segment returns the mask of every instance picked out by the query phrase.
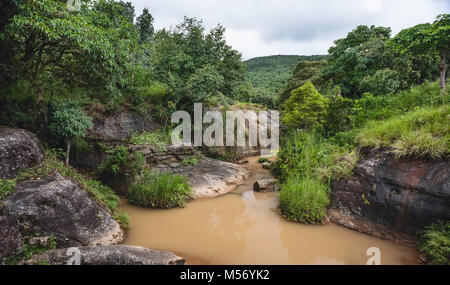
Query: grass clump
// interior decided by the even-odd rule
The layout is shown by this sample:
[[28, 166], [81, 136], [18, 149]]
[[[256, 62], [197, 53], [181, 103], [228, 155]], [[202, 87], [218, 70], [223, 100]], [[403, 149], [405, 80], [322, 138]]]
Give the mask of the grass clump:
[[4, 199], [12, 193], [15, 188], [16, 184], [16, 181], [13, 179], [4, 179], [0, 178], [0, 200], [2, 200]]
[[441, 221], [426, 227], [420, 240], [420, 250], [426, 253], [430, 256], [433, 263], [439, 265], [450, 265], [450, 221], [445, 222]]
[[170, 132], [157, 131], [155, 132], [144, 132], [140, 134], [136, 133], [132, 135], [129, 142], [135, 145], [146, 145], [150, 146], [155, 149], [156, 152], [159, 153], [165, 152], [167, 150], [166, 146], [170, 143]]
[[130, 224], [129, 217], [127, 213], [121, 213], [114, 215], [113, 218], [118, 223], [119, 223], [122, 228], [127, 230], [128, 229], [130, 228]]
[[450, 134], [449, 130], [450, 112], [450, 105], [446, 105], [438, 108], [424, 108], [382, 121], [369, 121], [356, 138], [360, 146], [381, 147], [388, 147], [397, 158], [407, 156], [426, 157], [436, 159], [444, 158], [448, 154], [450, 147]]
[[150, 171], [146, 170], [141, 177], [137, 178], [135, 182], [131, 186], [129, 192], [129, 202], [139, 206], [155, 208], [171, 208], [179, 206], [183, 207], [191, 195], [191, 189], [186, 178], [182, 176], [168, 173], [160, 173], [159, 171], [155, 170]]
[[329, 196], [329, 186], [319, 180], [310, 178], [303, 178], [289, 177], [286, 182], [282, 184], [280, 195], [279, 194], [280, 208], [282, 213], [285, 218], [291, 221], [314, 224], [319, 224], [323, 223], [327, 207], [330, 201]]

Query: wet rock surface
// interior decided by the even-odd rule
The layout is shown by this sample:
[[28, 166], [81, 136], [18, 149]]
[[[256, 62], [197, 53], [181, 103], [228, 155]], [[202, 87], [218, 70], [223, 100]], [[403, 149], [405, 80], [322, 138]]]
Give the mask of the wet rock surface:
[[3, 258], [11, 256], [17, 254], [21, 253], [23, 250], [23, 240], [21, 235], [15, 222], [11, 218], [4, 216], [0, 216], [0, 263]]
[[259, 192], [274, 192], [278, 190], [277, 188], [276, 179], [275, 179], [272, 177], [264, 177], [257, 180], [256, 181], [253, 185], [253, 190]]
[[170, 252], [153, 250], [146, 248], [137, 246], [115, 245], [110, 245], [108, 246], [95, 246], [79, 247], [51, 250], [39, 255], [34, 256], [25, 263], [30, 264], [38, 264], [42, 262], [52, 265], [64, 265], [70, 262], [75, 262], [76, 260], [75, 256], [78, 251], [79, 255], [79, 261], [81, 265], [184, 265], [184, 259]]
[[123, 233], [118, 223], [112, 219], [109, 213], [95, 202], [91, 200], [85, 192], [74, 182], [58, 174], [39, 180], [26, 181], [18, 184], [15, 190], [8, 198], [3, 201], [4, 206], [2, 210], [3, 214], [17, 221], [20, 232], [24, 235], [34, 235], [38, 233], [42, 236], [54, 236], [59, 246], [101, 245], [116, 244], [123, 240]]
[[409, 245], [414, 245], [416, 241], [416, 236], [425, 226], [440, 220], [450, 220], [450, 162], [445, 160], [438, 161], [410, 158], [395, 159], [385, 151], [369, 151], [365, 158], [360, 160], [355, 167], [353, 176], [332, 183], [333, 197], [328, 215], [331, 220], [335, 222], [356, 230]]
[[32, 133], [25, 130], [0, 126], [0, 178], [12, 178], [22, 170], [40, 163], [44, 157], [41, 145], [37, 136]]

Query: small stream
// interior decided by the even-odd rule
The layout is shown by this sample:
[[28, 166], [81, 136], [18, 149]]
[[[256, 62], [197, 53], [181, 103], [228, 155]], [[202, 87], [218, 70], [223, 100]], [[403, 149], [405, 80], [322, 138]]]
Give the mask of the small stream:
[[186, 264], [365, 264], [369, 258], [366, 254], [367, 248], [378, 247], [381, 252], [381, 264], [417, 264], [417, 253], [416, 249], [399, 245], [389, 241], [380, 239], [348, 229], [330, 222], [324, 225], [307, 225], [288, 222], [278, 213], [278, 193], [257, 193], [252, 190], [254, 181], [258, 178], [270, 175], [270, 171], [262, 168], [257, 157], [247, 158], [249, 162], [246, 166], [252, 174], [243, 184], [222, 197], [190, 201], [185, 208], [167, 209], [147, 209], [133, 206], [124, 201], [121, 208], [129, 214], [131, 226], [124, 244], [139, 245], [154, 249], [171, 251], [186, 259]]

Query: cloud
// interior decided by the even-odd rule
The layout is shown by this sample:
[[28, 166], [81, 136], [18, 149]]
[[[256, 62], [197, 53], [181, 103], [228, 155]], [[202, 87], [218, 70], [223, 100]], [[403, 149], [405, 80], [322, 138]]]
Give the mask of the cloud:
[[300, 0], [153, 0], [130, 0], [136, 6], [136, 14], [140, 14], [144, 7], [148, 7], [155, 18], [155, 24], [157, 28], [168, 27], [181, 22], [184, 16], [201, 18], [207, 27], [211, 28], [220, 23], [227, 28], [226, 36], [229, 43], [242, 52], [245, 58], [274, 54], [325, 54], [335, 39], [343, 37], [350, 31], [360, 24], [392, 27], [394, 34], [402, 29], [419, 23], [430, 22], [440, 13], [449, 13], [450, 7], [449, 1], [441, 0], [317, 0], [312, 1]]

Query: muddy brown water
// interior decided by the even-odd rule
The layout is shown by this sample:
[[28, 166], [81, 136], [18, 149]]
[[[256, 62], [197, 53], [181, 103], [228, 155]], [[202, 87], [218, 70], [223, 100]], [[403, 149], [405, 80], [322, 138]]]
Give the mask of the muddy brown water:
[[413, 248], [402, 246], [389, 241], [380, 239], [348, 229], [330, 222], [324, 225], [306, 225], [289, 222], [282, 218], [278, 211], [278, 193], [257, 193], [252, 190], [253, 183], [258, 178], [270, 175], [269, 171], [262, 168], [254, 156], [246, 166], [252, 174], [246, 181], [231, 192], [221, 197], [188, 201], [186, 208], [167, 209], [154, 209], [138, 208], [123, 201], [121, 208], [129, 214], [131, 226], [124, 244], [144, 246], [154, 249], [171, 251], [186, 259], [186, 264], [365, 264], [370, 257], [366, 255], [367, 248], [376, 247], [381, 250], [381, 264], [416, 264], [418, 252]]

